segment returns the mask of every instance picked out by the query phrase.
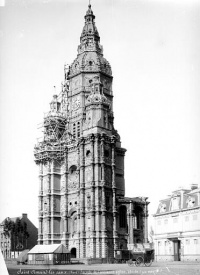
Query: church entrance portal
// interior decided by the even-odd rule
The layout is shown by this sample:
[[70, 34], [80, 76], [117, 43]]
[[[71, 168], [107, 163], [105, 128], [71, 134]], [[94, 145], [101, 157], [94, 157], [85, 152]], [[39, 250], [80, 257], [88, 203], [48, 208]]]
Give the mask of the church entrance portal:
[[76, 248], [72, 248], [71, 251], [71, 258], [76, 258]]

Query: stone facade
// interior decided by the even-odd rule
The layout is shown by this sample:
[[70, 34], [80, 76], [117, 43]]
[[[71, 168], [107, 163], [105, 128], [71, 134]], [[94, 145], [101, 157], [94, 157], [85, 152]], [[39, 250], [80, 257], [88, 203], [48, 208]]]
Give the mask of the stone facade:
[[65, 66], [65, 75], [60, 97], [55, 95], [50, 105], [50, 112], [44, 117], [44, 140], [35, 146], [35, 160], [39, 167], [40, 192], [39, 197], [39, 227], [38, 244], [64, 243], [71, 252], [74, 257], [83, 258], [87, 257], [96, 258], [113, 258], [115, 249], [121, 248], [126, 249], [135, 242], [142, 243], [147, 241], [147, 229], [148, 205], [147, 198], [125, 198], [124, 163], [125, 149], [121, 147], [120, 137], [114, 127], [112, 77], [111, 65], [103, 56], [103, 50], [100, 44], [100, 38], [94, 21], [95, 17], [89, 4], [85, 17], [85, 24], [80, 39], [77, 57], [69, 67]]
[[190, 190], [181, 188], [173, 192], [171, 196], [164, 200], [161, 200], [156, 213], [154, 216], [155, 222], [154, 242], [155, 246], [155, 256], [157, 261], [200, 261], [200, 188], [196, 185], [192, 185], [192, 187]]

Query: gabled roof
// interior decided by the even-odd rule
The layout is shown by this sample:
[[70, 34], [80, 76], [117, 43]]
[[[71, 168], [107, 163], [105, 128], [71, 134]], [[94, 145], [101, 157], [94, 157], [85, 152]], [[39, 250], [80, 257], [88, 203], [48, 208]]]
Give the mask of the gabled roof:
[[45, 253], [43, 254], [52, 253], [70, 253], [69, 249], [68, 251], [67, 248], [62, 244], [52, 244], [48, 245], [37, 245], [32, 248], [28, 253], [29, 254], [36, 254]]

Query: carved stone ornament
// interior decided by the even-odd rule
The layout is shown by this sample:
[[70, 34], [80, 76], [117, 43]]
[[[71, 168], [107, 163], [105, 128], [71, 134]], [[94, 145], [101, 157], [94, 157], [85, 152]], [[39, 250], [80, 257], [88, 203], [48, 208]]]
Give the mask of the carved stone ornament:
[[85, 172], [85, 174], [86, 182], [90, 182], [92, 179], [92, 168], [90, 167], [86, 167]]
[[57, 203], [55, 197], [53, 200], [53, 211], [57, 211], [56, 210]]
[[68, 158], [68, 162], [69, 166], [70, 168], [70, 166], [75, 164], [76, 166], [77, 160], [77, 156], [76, 152], [71, 154], [70, 154]]
[[63, 185], [62, 184], [61, 191], [62, 193], [66, 192], [66, 187]]
[[71, 173], [69, 176], [68, 187], [70, 189], [76, 189], [78, 186], [79, 179], [79, 175], [78, 171], [74, 171], [72, 175]]
[[77, 98], [73, 100], [72, 105], [72, 110], [74, 111], [80, 108], [81, 102], [80, 104], [80, 100], [81, 99]]

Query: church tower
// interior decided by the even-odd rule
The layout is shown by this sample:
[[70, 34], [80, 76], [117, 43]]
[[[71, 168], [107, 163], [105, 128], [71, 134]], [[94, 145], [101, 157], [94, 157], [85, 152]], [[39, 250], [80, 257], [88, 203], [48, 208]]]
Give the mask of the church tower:
[[120, 137], [114, 127], [112, 82], [113, 78], [110, 64], [104, 57], [99, 34], [95, 24], [95, 17], [89, 4], [85, 17], [85, 23], [81, 34], [77, 57], [70, 66], [64, 68], [64, 80], [60, 95], [54, 95], [50, 105], [50, 111], [44, 118], [44, 139], [35, 146], [35, 160], [39, 167], [40, 188], [39, 193], [39, 225], [38, 244], [64, 243], [71, 252], [72, 256], [79, 258], [113, 258], [115, 249], [126, 248], [135, 242], [147, 242], [147, 200], [143, 198], [125, 198], [124, 169], [124, 158], [126, 150], [121, 147]]

